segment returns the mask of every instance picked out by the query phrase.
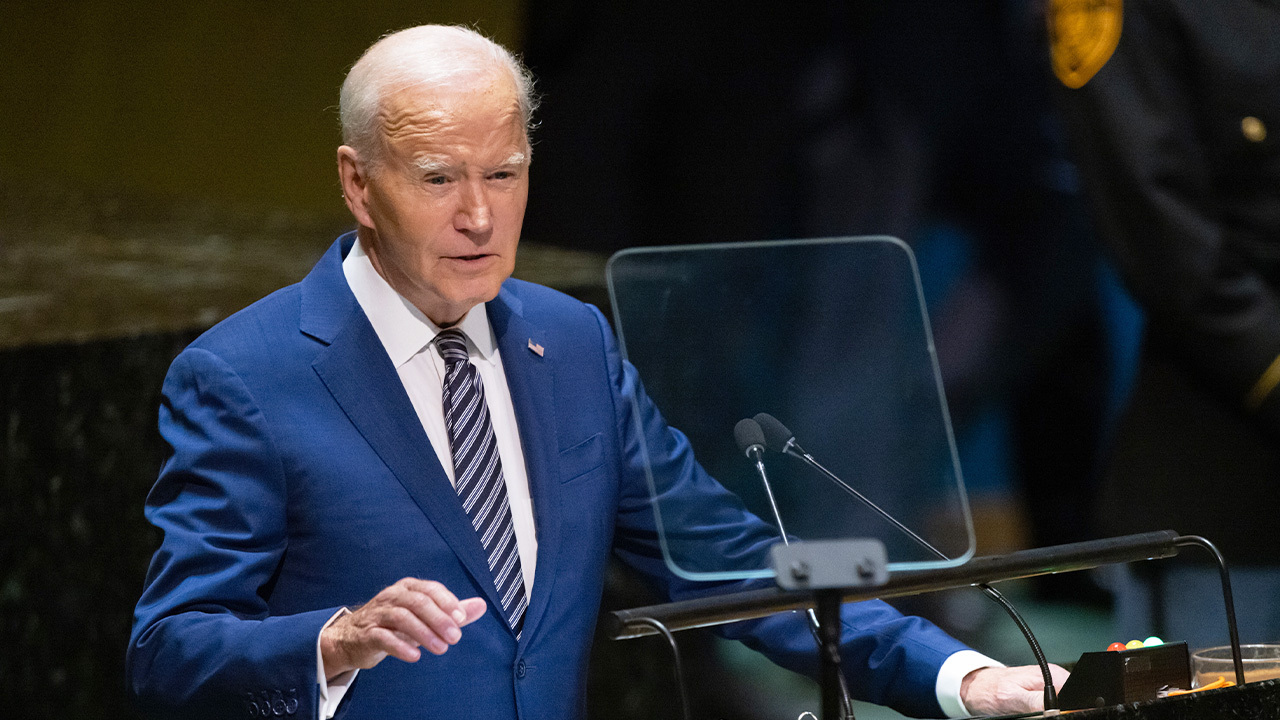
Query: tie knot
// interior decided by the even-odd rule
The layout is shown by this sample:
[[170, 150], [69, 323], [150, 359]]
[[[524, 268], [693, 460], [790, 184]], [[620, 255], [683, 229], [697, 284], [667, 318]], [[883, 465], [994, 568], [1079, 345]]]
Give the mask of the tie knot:
[[464, 334], [458, 329], [445, 329], [438, 334], [436, 340], [439, 350], [447, 366], [452, 366], [460, 362], [467, 362], [469, 358]]

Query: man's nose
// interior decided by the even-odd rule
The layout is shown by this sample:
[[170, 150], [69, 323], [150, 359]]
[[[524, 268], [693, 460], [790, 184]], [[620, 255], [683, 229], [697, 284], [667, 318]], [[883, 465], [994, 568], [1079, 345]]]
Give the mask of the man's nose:
[[491, 227], [492, 221], [491, 210], [487, 190], [484, 185], [484, 181], [469, 179], [461, 183], [459, 205], [455, 219], [455, 227], [460, 230], [475, 232], [487, 232]]

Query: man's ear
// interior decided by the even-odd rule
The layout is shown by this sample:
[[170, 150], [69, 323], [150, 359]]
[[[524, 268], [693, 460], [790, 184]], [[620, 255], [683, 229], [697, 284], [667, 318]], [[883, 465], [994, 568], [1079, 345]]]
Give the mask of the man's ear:
[[344, 201], [359, 225], [377, 230], [369, 210], [369, 163], [363, 162], [354, 148], [343, 144], [337, 150], [337, 161]]

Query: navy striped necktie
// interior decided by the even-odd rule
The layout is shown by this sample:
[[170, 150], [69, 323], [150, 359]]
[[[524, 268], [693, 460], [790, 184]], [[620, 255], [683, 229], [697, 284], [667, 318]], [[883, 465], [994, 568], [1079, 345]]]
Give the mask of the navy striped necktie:
[[469, 360], [465, 336], [458, 329], [448, 329], [438, 333], [436, 341], [446, 365], [442, 396], [444, 412], [455, 470], [456, 490], [488, 556], [488, 561], [507, 621], [519, 638], [527, 605], [524, 583], [506, 487], [494, 432], [480, 376]]

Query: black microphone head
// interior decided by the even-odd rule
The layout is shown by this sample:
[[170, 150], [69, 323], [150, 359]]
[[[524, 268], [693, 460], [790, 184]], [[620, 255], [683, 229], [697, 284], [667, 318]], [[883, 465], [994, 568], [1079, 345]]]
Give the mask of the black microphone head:
[[764, 447], [766, 442], [764, 433], [757, 422], [749, 418], [744, 418], [735, 425], [734, 432], [735, 439], [741, 451], [750, 457], [751, 449]]
[[760, 413], [753, 418], [763, 434], [765, 447], [772, 451], [785, 452], [788, 443], [794, 441], [794, 436], [788, 428], [770, 414]]

